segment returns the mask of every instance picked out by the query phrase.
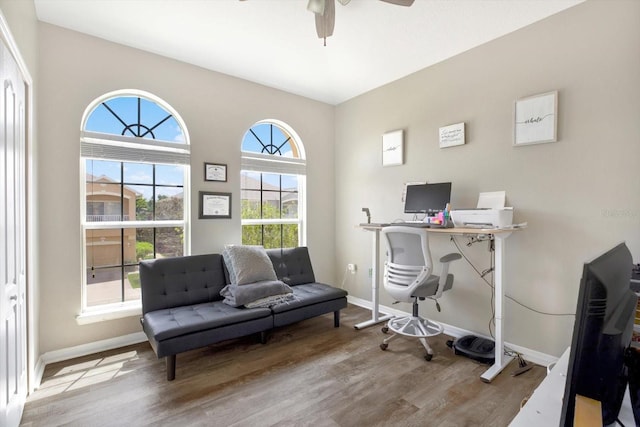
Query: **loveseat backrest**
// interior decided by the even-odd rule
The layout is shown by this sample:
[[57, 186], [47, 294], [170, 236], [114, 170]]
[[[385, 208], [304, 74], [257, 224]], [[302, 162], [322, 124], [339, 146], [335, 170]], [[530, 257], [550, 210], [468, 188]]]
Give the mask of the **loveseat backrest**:
[[273, 264], [278, 279], [291, 286], [307, 283], [315, 282], [315, 278], [307, 247], [295, 247], [297, 248], [277, 249], [269, 249], [266, 251]]
[[142, 308], [143, 314], [157, 310], [221, 300], [220, 291], [226, 284], [223, 260], [221, 254], [206, 254], [141, 261], [139, 269], [142, 295]]

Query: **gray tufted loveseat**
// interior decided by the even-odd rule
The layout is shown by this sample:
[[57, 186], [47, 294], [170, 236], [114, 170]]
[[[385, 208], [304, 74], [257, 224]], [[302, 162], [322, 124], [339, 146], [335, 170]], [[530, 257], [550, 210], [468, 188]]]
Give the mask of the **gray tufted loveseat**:
[[220, 292], [230, 280], [221, 254], [196, 255], [143, 261], [139, 264], [142, 295], [142, 328], [158, 358], [166, 358], [167, 380], [175, 379], [176, 354], [226, 340], [259, 333], [262, 343], [266, 343], [266, 331], [326, 313], [334, 312], [334, 327], [338, 327], [340, 322], [339, 311], [347, 306], [347, 291], [325, 284], [316, 282], [307, 247], [288, 249], [271, 249], [267, 252], [278, 278], [292, 288], [296, 299], [266, 308], [255, 308], [233, 307], [222, 302]]

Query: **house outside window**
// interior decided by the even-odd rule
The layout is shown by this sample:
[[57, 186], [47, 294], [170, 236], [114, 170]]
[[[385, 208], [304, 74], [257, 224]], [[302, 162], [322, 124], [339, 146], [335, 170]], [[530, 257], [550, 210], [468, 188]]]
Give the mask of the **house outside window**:
[[305, 214], [306, 162], [303, 147], [299, 137], [291, 128], [282, 122], [274, 120], [265, 120], [255, 124], [245, 134], [242, 143], [241, 199], [242, 209], [242, 244], [261, 245], [267, 248], [283, 248], [300, 246], [306, 244]]
[[82, 121], [81, 142], [81, 172], [82, 180], [81, 209], [82, 247], [83, 251], [82, 304], [83, 312], [117, 310], [125, 307], [139, 307], [141, 295], [138, 269], [140, 260], [189, 254], [189, 166], [190, 160], [187, 130], [179, 116], [167, 103], [152, 95], [141, 91], [119, 91], [107, 94], [93, 102], [87, 109]]

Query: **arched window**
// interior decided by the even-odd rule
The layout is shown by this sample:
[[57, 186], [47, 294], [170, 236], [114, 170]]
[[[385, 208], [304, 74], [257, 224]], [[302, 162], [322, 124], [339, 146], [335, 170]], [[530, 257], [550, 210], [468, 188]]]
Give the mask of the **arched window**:
[[302, 143], [296, 133], [284, 123], [276, 120], [265, 120], [255, 124], [245, 133], [242, 144], [241, 200], [242, 206], [242, 244], [262, 245], [266, 248], [280, 248], [300, 246], [306, 244], [305, 216], [306, 161]]
[[129, 90], [109, 93], [97, 99], [86, 108], [81, 127], [81, 224], [83, 232], [83, 314], [99, 309], [140, 305], [139, 261], [143, 259], [183, 255], [188, 253], [189, 188], [188, 184], [190, 157], [187, 130], [179, 115], [164, 101], [146, 92]]

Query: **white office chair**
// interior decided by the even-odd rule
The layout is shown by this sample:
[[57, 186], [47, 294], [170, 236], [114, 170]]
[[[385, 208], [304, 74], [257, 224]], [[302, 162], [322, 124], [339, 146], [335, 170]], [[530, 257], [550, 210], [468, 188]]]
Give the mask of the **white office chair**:
[[387, 250], [387, 258], [384, 265], [384, 288], [396, 300], [402, 302], [413, 302], [412, 315], [392, 318], [382, 330], [385, 334], [392, 330], [395, 334], [386, 338], [380, 346], [382, 350], [386, 350], [390, 341], [401, 335], [418, 338], [427, 351], [425, 358], [428, 362], [433, 356], [433, 351], [427, 342], [426, 338], [440, 334], [443, 330], [442, 324], [420, 317], [418, 313], [418, 300], [431, 299], [436, 302], [437, 311], [441, 311], [437, 300], [444, 292], [452, 287], [454, 276], [448, 272], [450, 262], [461, 258], [460, 253], [451, 253], [440, 258], [441, 266], [440, 276], [432, 275], [433, 268], [428, 240], [428, 231], [423, 228], [404, 226], [390, 226], [382, 228], [382, 234]]

